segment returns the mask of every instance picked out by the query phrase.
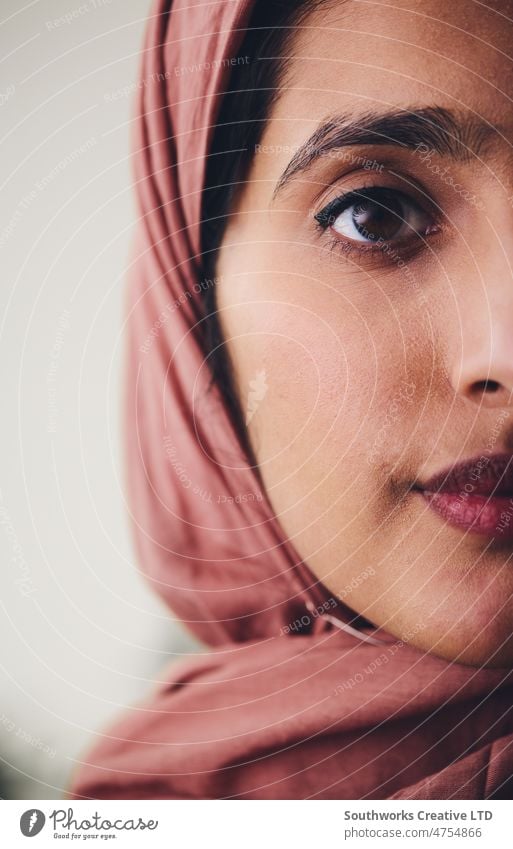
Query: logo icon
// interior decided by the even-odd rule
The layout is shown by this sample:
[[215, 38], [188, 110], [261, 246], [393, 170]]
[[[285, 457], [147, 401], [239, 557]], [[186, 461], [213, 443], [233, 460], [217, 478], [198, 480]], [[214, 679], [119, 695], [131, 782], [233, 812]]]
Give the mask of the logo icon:
[[40, 833], [45, 823], [45, 815], [40, 809], [29, 809], [23, 813], [20, 819], [20, 830], [24, 836], [31, 837]]

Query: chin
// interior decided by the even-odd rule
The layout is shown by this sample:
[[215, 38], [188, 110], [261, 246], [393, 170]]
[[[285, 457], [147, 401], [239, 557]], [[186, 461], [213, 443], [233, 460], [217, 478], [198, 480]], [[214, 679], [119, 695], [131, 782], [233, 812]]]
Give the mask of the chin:
[[464, 665], [479, 668], [485, 667], [490, 668], [507, 669], [513, 667], [513, 637], [510, 624], [508, 637], [498, 638], [492, 634], [482, 633], [476, 638], [469, 639], [460, 634], [448, 639], [438, 639], [434, 636], [432, 642], [424, 639], [422, 646], [418, 643], [416, 647], [446, 660], [455, 662]]

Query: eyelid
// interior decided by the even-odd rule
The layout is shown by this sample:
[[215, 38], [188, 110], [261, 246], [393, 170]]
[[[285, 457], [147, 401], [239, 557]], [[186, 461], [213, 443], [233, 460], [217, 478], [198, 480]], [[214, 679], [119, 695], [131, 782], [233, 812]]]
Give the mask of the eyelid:
[[[341, 195], [338, 195], [330, 201], [318, 212], [314, 216], [315, 220], [323, 227], [329, 226], [329, 220], [322, 222], [322, 218], [338, 217], [344, 211], [359, 201], [366, 199], [379, 204], [379, 195], [392, 194], [402, 197], [405, 201], [422, 209], [421, 205], [415, 200], [402, 191], [383, 186], [373, 186], [366, 189], [363, 187], [355, 190], [351, 190]], [[336, 210], [336, 216], [332, 210]]]
[[415, 237], [406, 239], [385, 241], [378, 243], [362, 242], [338, 235], [331, 235], [331, 248], [339, 250], [346, 255], [356, 255], [361, 258], [378, 256], [388, 251], [392, 247], [396, 254], [408, 255], [412, 256], [427, 247], [426, 240], [441, 234], [446, 229], [442, 225], [441, 218], [442, 212], [431, 197], [425, 198], [423, 202], [418, 201], [413, 196], [416, 192], [409, 193], [392, 185], [387, 181], [364, 186], [360, 184], [337, 194], [313, 215], [317, 228], [326, 237], [331, 231], [329, 223], [321, 224], [318, 217], [338, 201], [340, 205], [339, 215], [357, 201], [350, 197], [356, 195], [372, 197], [372, 191], [382, 190], [400, 195], [413, 205], [415, 205], [432, 219], [433, 225], [429, 227], [425, 234], [419, 234]]
[[398, 172], [384, 167], [383, 172], [365, 171], [359, 167], [338, 176], [328, 185], [324, 184], [322, 188], [311, 201], [310, 209], [313, 216], [324, 208], [328, 203], [327, 197], [335, 198], [344, 196], [352, 191], [367, 191], [379, 188], [400, 192], [408, 198], [412, 197], [418, 206], [431, 213], [436, 220], [442, 217], [442, 211], [440, 207], [434, 200], [425, 186], [417, 178], [406, 172]]

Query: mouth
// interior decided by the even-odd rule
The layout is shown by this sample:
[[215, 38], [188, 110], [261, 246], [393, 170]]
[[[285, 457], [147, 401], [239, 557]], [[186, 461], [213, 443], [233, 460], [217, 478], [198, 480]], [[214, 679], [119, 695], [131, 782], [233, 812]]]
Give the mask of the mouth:
[[444, 470], [422, 483], [417, 482], [413, 488], [423, 496], [430, 508], [451, 525], [473, 533], [504, 539], [513, 539], [513, 455], [504, 453], [491, 455], [482, 455], [460, 463]]

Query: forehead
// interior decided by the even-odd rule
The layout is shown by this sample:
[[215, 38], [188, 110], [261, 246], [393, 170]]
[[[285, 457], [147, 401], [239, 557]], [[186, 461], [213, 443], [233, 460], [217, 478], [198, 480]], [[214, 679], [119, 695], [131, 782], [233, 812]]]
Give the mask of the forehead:
[[509, 0], [483, 5], [467, 0], [395, 0], [389, 3], [384, 0], [329, 0], [304, 19], [298, 29], [287, 60], [285, 86], [275, 108], [275, 113], [292, 117], [306, 116], [316, 122], [330, 112], [349, 105], [360, 111], [408, 106], [413, 103], [469, 109], [493, 123], [503, 121], [505, 110], [510, 112], [513, 93], [513, 3]]

